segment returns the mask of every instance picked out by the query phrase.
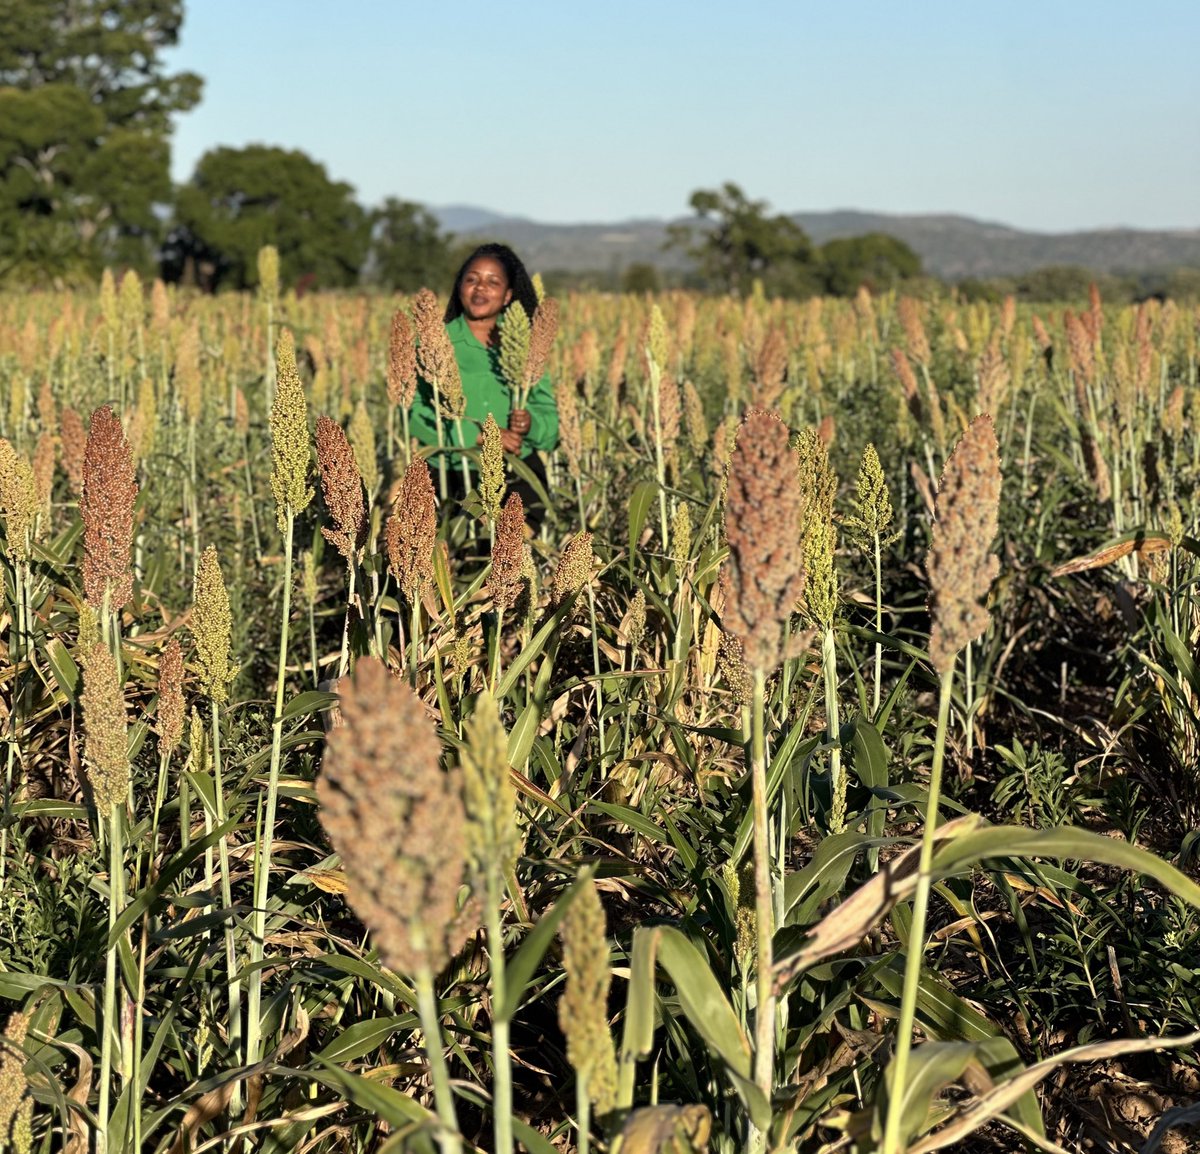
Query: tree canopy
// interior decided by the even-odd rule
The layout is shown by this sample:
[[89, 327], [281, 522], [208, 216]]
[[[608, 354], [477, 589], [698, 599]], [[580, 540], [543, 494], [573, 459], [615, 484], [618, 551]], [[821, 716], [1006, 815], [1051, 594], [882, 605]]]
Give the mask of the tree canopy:
[[862, 236], [833, 239], [821, 246], [820, 257], [823, 287], [828, 294], [839, 296], [851, 296], [863, 285], [875, 292], [884, 291], [921, 274], [922, 266], [919, 256], [906, 244], [898, 239], [882, 233], [871, 233]]
[[389, 196], [371, 216], [371, 242], [368, 262], [369, 280], [394, 291], [412, 292], [424, 286], [440, 284], [449, 280], [453, 273], [452, 260], [447, 237], [441, 235], [437, 219], [421, 205]]
[[107, 262], [150, 268], [156, 256], [161, 229], [159, 206], [170, 201], [169, 146], [172, 113], [187, 111], [199, 100], [202, 81], [192, 73], [166, 74], [160, 54], [178, 41], [183, 0], [0, 0], [0, 273], [59, 278], [91, 275]]
[[718, 190], [696, 190], [688, 203], [703, 224], [670, 226], [668, 245], [684, 248], [695, 261], [701, 278], [709, 288], [745, 295], [756, 279], [770, 295], [803, 296], [819, 290], [813, 247], [805, 231], [785, 215], [768, 215], [766, 201], [748, 199], [738, 184], [727, 182]]
[[324, 289], [357, 283], [370, 243], [371, 222], [366, 211], [355, 201], [351, 185], [331, 179], [323, 166], [302, 152], [254, 144], [243, 149], [217, 148], [202, 156], [190, 181], [177, 191], [176, 223], [164, 254], [164, 273], [178, 279], [191, 261], [204, 288], [249, 288], [257, 284], [257, 254], [262, 245], [273, 244], [279, 251], [281, 277], [286, 284], [302, 280]]

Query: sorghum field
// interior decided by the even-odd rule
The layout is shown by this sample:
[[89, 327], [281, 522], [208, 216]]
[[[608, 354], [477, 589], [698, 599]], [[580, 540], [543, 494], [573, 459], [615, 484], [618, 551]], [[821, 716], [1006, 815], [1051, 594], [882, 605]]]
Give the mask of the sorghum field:
[[1200, 996], [1200, 618], [1198, 310], [1169, 302], [1117, 309], [1093, 299], [1044, 310], [860, 294], [854, 301], [569, 295], [505, 332], [505, 370], [518, 388], [548, 363], [562, 420], [544, 521], [534, 533], [503, 486], [490, 433], [464, 503], [438, 499], [457, 463], [409, 444], [406, 409], [419, 371], [436, 384], [447, 422], [461, 412], [431, 296], [282, 295], [266, 249], [260, 295], [203, 297], [107, 276], [98, 293], [0, 297], [3, 809], [0, 831], [0, 1144], [19, 1151], [701, 1151], [1184, 1151], [1197, 1148]]

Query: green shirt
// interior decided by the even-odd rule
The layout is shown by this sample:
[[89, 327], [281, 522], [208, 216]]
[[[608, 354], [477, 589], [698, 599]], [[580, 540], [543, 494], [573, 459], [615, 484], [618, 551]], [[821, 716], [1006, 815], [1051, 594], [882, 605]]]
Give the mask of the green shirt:
[[[443, 443], [449, 446], [474, 446], [489, 413], [501, 427], [506, 429], [513, 404], [512, 391], [500, 374], [498, 349], [485, 347], [471, 331], [464, 316], [460, 315], [445, 326], [455, 354], [466, 401], [466, 409], [462, 422], [462, 443], [453, 421], [442, 419]], [[534, 449], [548, 453], [556, 447], [558, 438], [558, 413], [548, 373], [527, 394], [525, 406], [530, 415], [531, 428], [523, 439], [521, 456], [526, 458]], [[410, 432], [422, 444], [437, 445], [438, 439], [432, 386], [421, 378], [410, 412]]]

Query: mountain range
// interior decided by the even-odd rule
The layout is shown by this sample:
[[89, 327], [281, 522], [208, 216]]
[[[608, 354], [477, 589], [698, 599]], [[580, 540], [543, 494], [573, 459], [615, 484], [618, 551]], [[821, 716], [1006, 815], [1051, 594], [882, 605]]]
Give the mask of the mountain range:
[[[1072, 265], [1103, 273], [1140, 274], [1200, 267], [1200, 228], [1180, 230], [1117, 228], [1057, 233], [1034, 232], [954, 214], [901, 215], [847, 210], [790, 214], [815, 243], [874, 232], [886, 233], [908, 244], [921, 258], [926, 271], [949, 281], [971, 277], [1018, 276], [1042, 267]], [[471, 206], [457, 205], [430, 209], [445, 230], [465, 239], [500, 240], [515, 246], [530, 267], [548, 271], [619, 273], [632, 263], [646, 263], [664, 270], [684, 270], [689, 260], [679, 249], [664, 249], [669, 224], [697, 224], [695, 218], [629, 220], [616, 223], [547, 224]]]

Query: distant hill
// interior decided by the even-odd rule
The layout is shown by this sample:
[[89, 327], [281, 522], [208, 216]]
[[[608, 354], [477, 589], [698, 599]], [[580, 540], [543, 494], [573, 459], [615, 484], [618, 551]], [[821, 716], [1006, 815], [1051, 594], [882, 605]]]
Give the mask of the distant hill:
[[[959, 215], [898, 215], [842, 210], [791, 214], [794, 220], [819, 244], [837, 238], [882, 231], [907, 243], [921, 258], [927, 272], [945, 279], [1017, 275], [1047, 266], [1078, 265], [1101, 273], [1128, 274], [1159, 272], [1183, 267], [1200, 268], [1200, 229], [1160, 231], [1123, 228], [1062, 233], [1035, 233]], [[688, 223], [648, 219], [606, 224], [544, 224], [465, 205], [431, 210], [445, 229], [467, 239], [496, 239], [512, 244], [531, 267], [543, 270], [619, 273], [633, 262], [648, 263], [665, 270], [683, 270], [688, 262], [679, 250], [663, 250], [668, 223]]]

